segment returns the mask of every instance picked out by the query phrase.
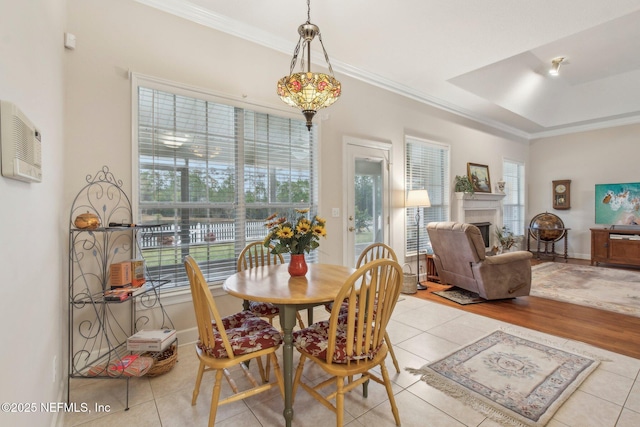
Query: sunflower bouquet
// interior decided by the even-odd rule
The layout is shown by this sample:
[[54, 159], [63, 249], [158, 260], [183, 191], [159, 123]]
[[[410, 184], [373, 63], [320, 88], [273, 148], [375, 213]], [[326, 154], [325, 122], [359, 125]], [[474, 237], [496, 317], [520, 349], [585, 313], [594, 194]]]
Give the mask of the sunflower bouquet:
[[326, 237], [326, 220], [318, 216], [308, 219], [306, 216], [310, 209], [296, 209], [296, 213], [300, 216], [294, 222], [284, 217], [278, 217], [277, 212], [266, 219], [265, 225], [269, 230], [264, 242], [264, 246], [268, 247], [272, 244], [274, 245], [271, 251], [274, 254], [285, 253], [298, 254], [309, 253], [310, 251], [319, 247], [319, 241], [320, 237]]

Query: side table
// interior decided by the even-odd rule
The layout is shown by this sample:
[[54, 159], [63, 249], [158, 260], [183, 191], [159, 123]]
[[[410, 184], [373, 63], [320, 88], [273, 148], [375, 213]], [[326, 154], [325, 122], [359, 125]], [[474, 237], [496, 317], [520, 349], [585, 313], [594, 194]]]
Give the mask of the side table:
[[435, 264], [433, 258], [433, 254], [425, 254], [426, 260], [427, 281], [436, 283], [440, 283], [440, 281]]

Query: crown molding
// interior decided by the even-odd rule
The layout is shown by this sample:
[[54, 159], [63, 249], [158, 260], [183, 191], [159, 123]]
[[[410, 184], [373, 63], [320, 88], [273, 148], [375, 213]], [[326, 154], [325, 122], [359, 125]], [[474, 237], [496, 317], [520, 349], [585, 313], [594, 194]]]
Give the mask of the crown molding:
[[593, 123], [578, 125], [568, 126], [552, 130], [537, 132], [530, 134], [530, 140], [564, 135], [573, 133], [586, 132], [590, 131], [635, 124], [640, 123], [640, 115], [630, 116], [630, 117], [598, 121]]
[[[137, 2], [217, 30], [286, 54], [292, 54], [292, 44], [290, 40], [285, 40], [246, 24], [212, 12], [186, 0], [134, 0]], [[529, 134], [500, 122], [488, 119], [440, 99], [424, 94], [416, 93], [414, 89], [342, 62], [333, 60], [332, 64], [334, 71], [411, 99], [477, 122], [524, 139], [529, 139]], [[312, 62], [318, 65], [325, 65], [325, 57], [312, 51]]]
[[[640, 123], [640, 116], [595, 122], [590, 124], [567, 126], [551, 130], [529, 133], [495, 120], [491, 119], [438, 98], [421, 93], [417, 93], [414, 89], [369, 72], [339, 61], [332, 61], [333, 69], [337, 72], [399, 95], [470, 120], [528, 141], [542, 138], [619, 126]], [[288, 55], [292, 53], [292, 42], [278, 37], [249, 25], [218, 14], [194, 4], [187, 0], [134, 0], [137, 2], [231, 35], [263, 46]], [[312, 62], [317, 65], [324, 66], [325, 62], [324, 56], [312, 51]]]

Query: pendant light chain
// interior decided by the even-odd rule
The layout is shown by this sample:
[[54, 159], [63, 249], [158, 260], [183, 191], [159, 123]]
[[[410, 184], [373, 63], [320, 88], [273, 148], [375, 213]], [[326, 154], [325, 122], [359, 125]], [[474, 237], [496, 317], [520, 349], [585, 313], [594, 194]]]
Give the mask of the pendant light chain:
[[320, 31], [318, 31], [318, 39], [322, 47], [322, 48], [326, 62], [327, 62], [329, 71], [331, 75], [335, 75], [334, 74], [328, 55], [328, 54], [324, 46], [321, 35]]

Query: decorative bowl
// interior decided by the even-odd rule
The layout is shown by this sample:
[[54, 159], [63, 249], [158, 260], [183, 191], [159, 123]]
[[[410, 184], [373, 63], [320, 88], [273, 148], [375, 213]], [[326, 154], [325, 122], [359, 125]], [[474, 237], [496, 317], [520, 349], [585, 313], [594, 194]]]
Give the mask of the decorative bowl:
[[75, 226], [80, 229], [97, 229], [100, 225], [100, 221], [98, 216], [92, 213], [89, 212], [78, 215], [74, 221]]

